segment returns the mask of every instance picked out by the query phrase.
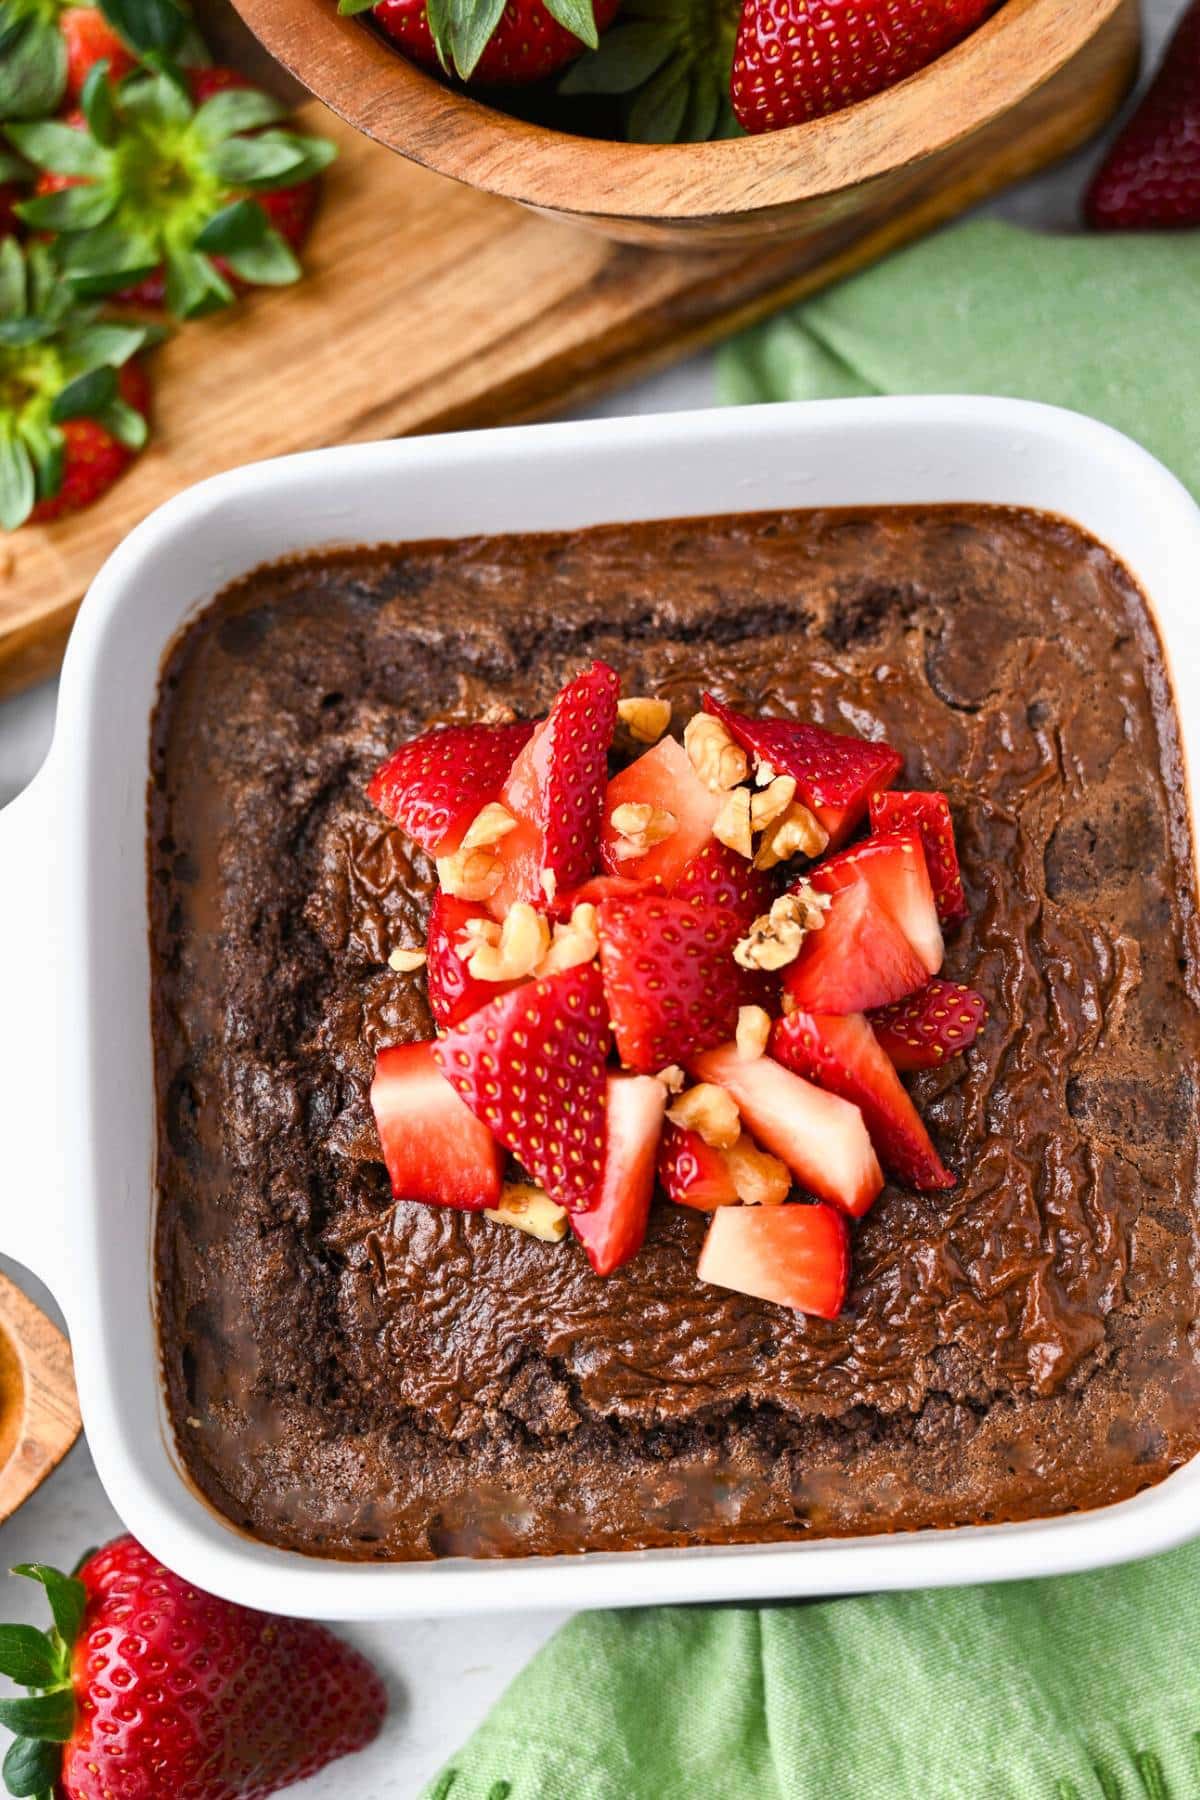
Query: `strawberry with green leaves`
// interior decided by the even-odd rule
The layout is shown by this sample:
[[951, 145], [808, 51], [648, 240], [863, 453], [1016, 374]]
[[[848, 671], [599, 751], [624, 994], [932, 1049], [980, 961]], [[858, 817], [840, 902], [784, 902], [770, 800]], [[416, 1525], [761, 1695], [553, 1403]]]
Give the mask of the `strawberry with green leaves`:
[[591, 53], [579, 59], [564, 76], [559, 89], [566, 96], [612, 95], [621, 101], [625, 136], [633, 141], [649, 143], [692, 142], [739, 135], [741, 131], [730, 104], [730, 78], [738, 21], [737, 0], [626, 0], [619, 20]]
[[45, 520], [92, 502], [111, 485], [147, 439], [148, 386], [132, 359], [158, 336], [150, 327], [98, 319], [95, 308], [75, 306], [46, 246], [33, 246], [25, 253], [11, 237], [0, 242], [0, 528], [11, 532], [28, 520]]
[[441, 70], [478, 85], [523, 85], [545, 79], [595, 45], [616, 14], [619, 0], [481, 0], [339, 0], [342, 15], [372, 11], [376, 24], [414, 61], [434, 71]]
[[174, 74], [143, 68], [113, 84], [100, 63], [84, 83], [79, 121], [48, 120], [7, 126], [9, 140], [43, 175], [34, 198], [18, 207], [20, 215], [33, 229], [57, 234], [57, 256], [65, 280], [77, 296], [96, 297], [126, 292], [164, 269], [166, 308], [178, 318], [193, 318], [231, 303], [235, 284], [282, 285], [298, 279], [301, 270], [293, 252], [257, 197], [312, 181], [333, 159], [336, 148], [326, 141], [276, 128], [285, 111], [275, 99], [252, 86], [226, 85], [211, 92], [213, 71], [200, 71], [190, 87]]
[[65, 99], [77, 97], [91, 65], [104, 57], [117, 75], [130, 71], [135, 60], [130, 48], [97, 7], [72, 4], [67, 0], [0, 0], [0, 119], [45, 117], [56, 112]]

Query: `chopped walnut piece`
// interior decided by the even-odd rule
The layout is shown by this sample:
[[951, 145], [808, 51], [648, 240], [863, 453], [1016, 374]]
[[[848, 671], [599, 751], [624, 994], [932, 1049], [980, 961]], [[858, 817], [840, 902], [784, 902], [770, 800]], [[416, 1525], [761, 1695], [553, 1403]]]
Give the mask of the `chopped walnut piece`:
[[829, 897], [817, 894], [806, 883], [801, 891], [778, 896], [769, 911], [754, 920], [747, 935], [734, 947], [734, 959], [743, 969], [771, 971], [780, 969], [795, 959], [808, 932], [822, 925]]
[[516, 721], [516, 713], [512, 706], [500, 701], [491, 701], [479, 717], [479, 722], [485, 724], [492, 724], [511, 723]]
[[619, 836], [612, 852], [619, 862], [643, 856], [651, 849], [671, 836], [677, 828], [678, 820], [670, 811], [639, 802], [625, 802], [615, 807], [610, 815], [610, 823]]
[[553, 870], [543, 869], [539, 877], [540, 883], [548, 903], [553, 903], [557, 895], [557, 875]]
[[472, 822], [462, 840], [460, 850], [467, 851], [493, 845], [515, 828], [517, 821], [509, 811], [499, 802], [490, 802], [483, 807]]
[[485, 1210], [485, 1216], [494, 1222], [510, 1225], [544, 1242], [561, 1242], [567, 1232], [567, 1214], [565, 1209], [553, 1202], [545, 1192], [533, 1184], [519, 1183], [506, 1183], [503, 1188], [499, 1207]]
[[828, 834], [811, 812], [799, 802], [793, 801], [786, 811], [766, 828], [754, 861], [756, 869], [767, 870], [799, 854], [809, 857], [818, 856], [828, 843]]
[[684, 746], [698, 778], [713, 792], [723, 792], [737, 786], [747, 778], [748, 764], [746, 754], [734, 740], [718, 718], [703, 712], [693, 716], [684, 730]]
[[618, 716], [634, 740], [646, 744], [655, 744], [663, 735], [669, 726], [671, 717], [671, 705], [667, 700], [645, 697], [631, 697], [618, 701]]
[[549, 924], [543, 915], [527, 902], [517, 902], [508, 910], [496, 941], [491, 941], [491, 933], [472, 932], [472, 927], [492, 922], [470, 921], [464, 934], [476, 939], [468, 960], [468, 970], [475, 979], [487, 981], [520, 980], [531, 974], [546, 954], [550, 941]]
[[725, 1157], [738, 1198], [746, 1205], [776, 1205], [785, 1201], [792, 1188], [792, 1176], [785, 1163], [761, 1150], [743, 1133], [733, 1145], [725, 1151]]
[[583, 902], [574, 907], [569, 922], [555, 924], [549, 948], [535, 971], [538, 978], [544, 978], [591, 961], [598, 955], [599, 945], [596, 909], [593, 903]]
[[667, 1112], [667, 1117], [684, 1129], [697, 1132], [710, 1147], [725, 1149], [736, 1142], [741, 1129], [739, 1112], [732, 1095], [725, 1089], [711, 1083], [700, 1083], [681, 1094]]
[[454, 897], [472, 901], [482, 901], [490, 897], [500, 885], [503, 875], [503, 865], [497, 852], [489, 846], [465, 851], [460, 850], [451, 856], [436, 859], [437, 874], [443, 890]]
[[426, 951], [422, 949], [403, 947], [394, 948], [388, 958], [389, 968], [398, 973], [410, 973], [424, 966], [427, 959]]
[[685, 1084], [685, 1072], [678, 1064], [670, 1064], [657, 1072], [655, 1078], [665, 1085], [670, 1094], [680, 1094]]
[[713, 824], [713, 835], [722, 843], [748, 860], [753, 856], [751, 815], [751, 791], [744, 787], [736, 787], [729, 792]]
[[789, 809], [794, 799], [796, 787], [795, 778], [788, 776], [779, 776], [751, 796], [751, 822], [754, 832], [764, 830]]
[[765, 760], [761, 760], [756, 763], [754, 775], [755, 785], [759, 788], [769, 787], [777, 778], [777, 774], [773, 766]]
[[755, 1060], [764, 1055], [771, 1030], [771, 1018], [764, 1008], [753, 1005], [745, 1005], [739, 1008], [735, 1040], [739, 1058], [746, 1061]]
[[802, 879], [793, 885], [786, 896], [799, 911], [798, 915], [805, 931], [821, 930], [826, 915], [832, 904], [832, 896], [816, 889], [808, 879]]

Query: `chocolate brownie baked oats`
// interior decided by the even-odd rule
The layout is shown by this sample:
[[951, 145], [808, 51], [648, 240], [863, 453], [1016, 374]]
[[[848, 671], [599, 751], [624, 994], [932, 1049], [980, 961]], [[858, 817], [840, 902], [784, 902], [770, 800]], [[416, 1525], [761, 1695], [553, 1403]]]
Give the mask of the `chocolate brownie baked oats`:
[[[1033, 1517], [1109, 1503], [1158, 1481], [1200, 1448], [1195, 1110], [1200, 1059], [1196, 892], [1175, 720], [1159, 642], [1135, 584], [1102, 547], [1062, 520], [1002, 508], [953, 507], [754, 515], [349, 551], [263, 569], [220, 596], [170, 652], [154, 729], [150, 819], [154, 1023], [160, 1115], [156, 1259], [162, 1362], [181, 1457], [215, 1507], [260, 1539], [315, 1554], [381, 1561], [802, 1538]], [[689, 834], [736, 875], [716, 896], [687, 876], [714, 959], [679, 1013], [646, 973], [683, 905], [671, 848]], [[522, 1068], [513, 993], [528, 998], [537, 1057], [556, 1031], [579, 1049], [580, 1087], [534, 1082], [560, 1149], [538, 1149], [508, 1085]], [[594, 1119], [617, 1141], [620, 1084], [664, 1129], [652, 1206], [646, 1155], [592, 1190]], [[604, 843], [582, 896], [545, 796], [586, 788], [598, 757]], [[397, 746], [437, 725], [543, 719], [538, 735], [435, 740], [418, 806], [403, 755], [364, 791]], [[838, 733], [850, 775], [822, 775], [791, 740], [765, 742], [762, 719], [808, 721]], [[812, 1131], [781, 1129], [764, 1073], [812, 1106]], [[451, 817], [492, 755], [488, 810]], [[437, 964], [429, 919], [441, 871], [442, 910], [457, 908]], [[654, 1063], [680, 1029], [704, 1028], [672, 1072]], [[668, 706], [624, 708], [604, 767], [617, 687]], [[762, 851], [785, 816], [795, 828], [773, 867]], [[498, 891], [536, 946], [519, 954]], [[567, 994], [577, 1038], [545, 1010]], [[652, 1128], [629, 1115], [625, 1147]]]

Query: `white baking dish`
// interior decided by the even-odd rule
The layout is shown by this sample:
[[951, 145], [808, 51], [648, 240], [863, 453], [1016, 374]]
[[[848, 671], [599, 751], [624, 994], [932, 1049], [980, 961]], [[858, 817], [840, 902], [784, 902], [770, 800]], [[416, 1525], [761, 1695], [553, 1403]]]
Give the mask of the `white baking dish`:
[[0, 816], [0, 943], [5, 1001], [0, 1097], [6, 1175], [0, 1243], [50, 1284], [69, 1318], [86, 1433], [103, 1483], [126, 1524], [168, 1564], [206, 1588], [267, 1609], [349, 1619], [494, 1608], [601, 1605], [825, 1594], [1063, 1572], [1154, 1552], [1200, 1531], [1200, 1458], [1145, 1494], [1104, 1510], [1042, 1522], [792, 1545], [737, 1546], [505, 1561], [366, 1566], [314, 1560], [259, 1544], [236, 1532], [197, 1497], [178, 1468], [160, 1391], [150, 1268], [154, 1140], [144, 837], [149, 722], [162, 652], [183, 621], [227, 581], [268, 559], [337, 541], [378, 541], [791, 506], [971, 500], [1041, 507], [1079, 521], [1124, 559], [1151, 598], [1170, 656], [1188, 753], [1200, 763], [1200, 513], [1181, 486], [1143, 451], [1110, 430], [1065, 412], [1004, 400], [929, 397], [770, 407], [476, 433], [316, 452], [224, 474], [173, 499], [134, 531], [95, 579], [67, 651], [54, 747], [34, 785]]

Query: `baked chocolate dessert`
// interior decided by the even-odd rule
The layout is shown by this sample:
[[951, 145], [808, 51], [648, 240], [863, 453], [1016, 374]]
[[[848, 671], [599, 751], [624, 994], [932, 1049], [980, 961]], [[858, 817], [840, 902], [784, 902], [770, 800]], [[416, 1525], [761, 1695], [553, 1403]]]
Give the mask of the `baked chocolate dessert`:
[[[1020, 511], [957, 507], [757, 515], [354, 551], [264, 569], [228, 590], [182, 637], [167, 662], [155, 728], [150, 813], [154, 1026], [160, 1106], [157, 1278], [164, 1373], [181, 1454], [195, 1482], [225, 1515], [264, 1540], [316, 1554], [383, 1560], [805, 1538], [1040, 1516], [1113, 1502], [1159, 1480], [1200, 1448], [1195, 1108], [1200, 1061], [1196, 894], [1176, 727], [1162, 653], [1139, 591], [1107, 551], [1065, 522]], [[895, 746], [904, 759], [897, 786], [949, 794], [970, 911], [941, 972], [985, 995], [990, 1016], [968, 1054], [906, 1080], [955, 1187], [923, 1192], [889, 1183], [854, 1230], [851, 1290], [840, 1317], [821, 1319], [696, 1278], [707, 1218], [658, 1195], [640, 1251], [602, 1279], [574, 1238], [550, 1245], [479, 1213], [392, 1199], [369, 1098], [378, 1050], [433, 1037], [423, 978], [388, 966], [396, 947], [425, 943], [435, 864], [365, 798], [367, 780], [397, 744], [437, 722], [467, 723], [498, 707], [533, 720], [592, 657], [613, 665], [627, 693], [668, 699], [677, 730], [709, 692], [740, 713], [794, 717]]]

